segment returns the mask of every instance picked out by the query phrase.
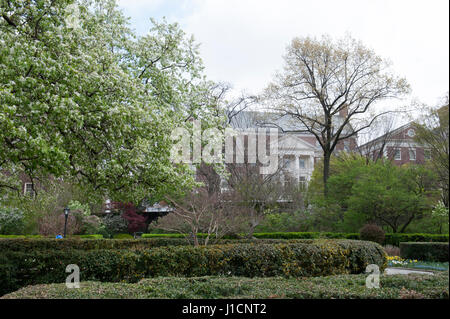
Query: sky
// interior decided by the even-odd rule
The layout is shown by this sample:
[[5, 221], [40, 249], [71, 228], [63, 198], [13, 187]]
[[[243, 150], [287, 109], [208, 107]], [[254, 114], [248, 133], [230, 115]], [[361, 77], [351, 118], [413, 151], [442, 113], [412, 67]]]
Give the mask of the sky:
[[392, 69], [396, 75], [405, 77], [411, 85], [412, 93], [403, 103], [413, 100], [435, 107], [449, 89], [449, 0], [317, 0], [311, 1], [287, 0], [118, 0], [119, 6], [130, 19], [131, 24], [138, 34], [144, 35], [151, 26], [150, 16], [159, 20], [164, 17], [170, 22], [178, 22], [186, 33], [193, 36], [200, 45], [200, 53], [204, 63], [206, 75], [210, 80], [230, 83], [234, 89], [234, 94], [245, 92], [251, 94], [258, 94], [270, 83], [276, 71], [282, 68], [286, 47], [294, 37], [311, 36], [320, 37], [325, 33], [337, 39], [349, 34], [371, 48], [379, 55], [392, 62]]

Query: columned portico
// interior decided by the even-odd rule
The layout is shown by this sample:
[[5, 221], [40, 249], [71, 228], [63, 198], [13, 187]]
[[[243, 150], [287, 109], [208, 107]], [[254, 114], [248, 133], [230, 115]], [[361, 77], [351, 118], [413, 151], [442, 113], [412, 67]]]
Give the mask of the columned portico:
[[278, 147], [280, 162], [282, 173], [282, 182], [284, 183], [288, 174], [299, 183], [303, 183], [308, 182], [311, 178], [312, 173], [314, 169], [314, 158], [317, 157], [315, 146], [312, 145], [304, 141], [300, 138], [296, 136], [283, 136], [278, 143]]

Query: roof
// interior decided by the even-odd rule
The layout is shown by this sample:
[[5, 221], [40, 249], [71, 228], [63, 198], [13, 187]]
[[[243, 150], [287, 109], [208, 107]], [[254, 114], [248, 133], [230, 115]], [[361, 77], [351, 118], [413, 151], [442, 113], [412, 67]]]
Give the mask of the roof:
[[360, 146], [361, 148], [377, 142], [384, 139], [388, 136], [394, 136], [399, 133], [405, 130], [411, 126], [415, 122], [413, 121], [410, 122], [399, 127], [380, 136]]
[[275, 113], [266, 112], [250, 111], [242, 111], [232, 118], [230, 122], [231, 126], [236, 129], [264, 128], [277, 128], [284, 132], [306, 132], [306, 127], [291, 117], [287, 115], [283, 115]]

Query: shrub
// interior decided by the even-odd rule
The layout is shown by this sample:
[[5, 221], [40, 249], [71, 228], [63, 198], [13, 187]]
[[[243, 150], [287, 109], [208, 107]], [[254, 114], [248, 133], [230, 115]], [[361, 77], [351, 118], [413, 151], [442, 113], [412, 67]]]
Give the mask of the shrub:
[[0, 295], [15, 290], [22, 286], [45, 283], [64, 282], [67, 275], [64, 268], [69, 264], [79, 264], [83, 281], [102, 281], [115, 282], [122, 281], [135, 282], [142, 278], [162, 276], [183, 276], [187, 277], [213, 275], [256, 277], [281, 276], [320, 276], [338, 274], [363, 272], [368, 264], [377, 264], [383, 272], [387, 264], [386, 256], [381, 246], [375, 243], [345, 240], [318, 240], [284, 244], [241, 244], [215, 245], [206, 247], [172, 246], [160, 248], [133, 250], [76, 250], [72, 249], [58, 250], [34, 250], [20, 251], [4, 250], [0, 251]]
[[384, 248], [385, 251], [388, 256], [400, 256], [400, 251], [399, 247], [394, 246], [390, 245], [386, 245]]
[[436, 234], [414, 233], [386, 233], [385, 236], [385, 244], [391, 244], [389, 245], [399, 246], [401, 241], [402, 242], [449, 242], [449, 234]]
[[132, 233], [145, 230], [147, 226], [145, 217], [137, 213], [137, 208], [131, 203], [112, 202], [111, 205], [113, 211], [117, 211], [121, 213], [120, 217], [127, 221], [127, 226], [128, 232]]
[[131, 239], [135, 238], [133, 236], [129, 234], [122, 233], [120, 234], [116, 234], [112, 237], [115, 239]]
[[123, 218], [122, 218], [120, 214], [114, 214], [110, 213], [103, 217], [103, 223], [108, 233], [114, 234], [119, 233], [127, 232], [128, 230], [128, 221]]
[[[39, 226], [39, 234], [46, 236], [54, 236], [58, 234], [62, 234], [64, 231], [65, 219], [65, 215], [59, 211], [55, 210], [55, 211], [44, 215], [40, 218], [38, 222]], [[66, 231], [67, 235], [79, 233], [82, 228], [81, 216], [79, 212], [72, 212], [67, 218], [67, 222]]]
[[44, 238], [44, 236], [40, 235], [0, 235], [0, 239], [5, 238], [13, 239], [18, 238]]
[[22, 233], [24, 226], [24, 216], [23, 212], [17, 209], [12, 209], [0, 206], [0, 234], [5, 235]]
[[115, 240], [107, 239], [85, 239], [84, 236], [73, 236], [65, 239], [45, 238], [38, 238], [34, 239], [26, 238], [8, 238], [0, 239], [0, 251], [23, 251], [25, 252], [33, 250], [65, 250], [69, 249], [78, 250], [97, 250], [101, 249], [105, 250], [114, 249], [144, 249], [174, 245], [187, 245], [186, 240], [173, 238], [147, 239], [119, 239]]
[[363, 240], [372, 241], [381, 244], [383, 244], [385, 240], [385, 232], [378, 226], [374, 224], [365, 224], [360, 230], [360, 239]]
[[102, 239], [103, 237], [103, 235], [101, 234], [86, 234], [84, 235], [78, 235], [74, 237], [76, 237], [86, 239]]
[[401, 242], [400, 245], [400, 256], [405, 259], [415, 259], [419, 260], [428, 261], [442, 262], [449, 261], [449, 243], [428, 243], [424, 242], [420, 243], [416, 242]]

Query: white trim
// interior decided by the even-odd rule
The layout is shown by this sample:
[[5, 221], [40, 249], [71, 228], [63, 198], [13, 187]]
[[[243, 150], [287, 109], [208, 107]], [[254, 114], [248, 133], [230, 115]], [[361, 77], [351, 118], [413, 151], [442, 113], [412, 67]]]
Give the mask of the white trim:
[[[25, 184], [24, 182], [24, 195], [32, 195], [33, 198], [35, 195], [35, 191], [33, 185], [33, 183], [26, 182]], [[27, 192], [27, 186], [30, 185], [31, 185], [31, 192]]]
[[[394, 154], [393, 159], [396, 160], [401, 160], [402, 158], [401, 154], [402, 152], [402, 148], [398, 147], [396, 148], [394, 148]], [[399, 158], [397, 158], [397, 157], [397, 152], [398, 150]]]
[[[415, 148], [409, 148], [408, 151], [409, 160], [412, 161], [416, 161], [417, 157], [417, 153]], [[411, 152], [413, 152], [414, 156], [414, 158], [411, 158]]]

